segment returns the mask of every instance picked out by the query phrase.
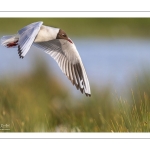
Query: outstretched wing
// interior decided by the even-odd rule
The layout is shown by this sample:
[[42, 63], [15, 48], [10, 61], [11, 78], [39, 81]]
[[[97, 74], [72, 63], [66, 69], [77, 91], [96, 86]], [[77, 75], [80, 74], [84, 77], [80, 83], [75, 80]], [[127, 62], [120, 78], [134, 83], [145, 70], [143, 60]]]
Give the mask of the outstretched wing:
[[43, 23], [44, 22], [37, 22], [33, 23], [25, 27], [18, 31], [19, 36], [18, 47], [18, 53], [21, 59], [22, 58], [23, 58], [29, 50], [31, 46], [39, 31], [41, 26]]
[[76, 86], [77, 89], [80, 89], [81, 92], [86, 94], [86, 96], [91, 96], [90, 86], [89, 83], [87, 75], [81, 59], [77, 50], [76, 49], [75, 45], [66, 40], [62, 39], [56, 39], [54, 40], [50, 40], [52, 41], [34, 43], [34, 45], [43, 49], [44, 49], [45, 52], [49, 54], [55, 59], [62, 71], [68, 78], [70, 81], [71, 79], [72, 84]]

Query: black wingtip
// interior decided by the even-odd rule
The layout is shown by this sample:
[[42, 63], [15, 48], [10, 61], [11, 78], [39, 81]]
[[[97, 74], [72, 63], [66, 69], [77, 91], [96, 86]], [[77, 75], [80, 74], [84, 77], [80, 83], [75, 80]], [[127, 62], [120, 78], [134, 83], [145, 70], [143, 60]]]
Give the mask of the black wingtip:
[[22, 59], [25, 57], [21, 56], [19, 57]]
[[91, 97], [91, 94], [86, 93], [84, 94], [88, 97]]
[[18, 46], [18, 51], [19, 57], [23, 59], [24, 57], [22, 55], [22, 51], [19, 45]]

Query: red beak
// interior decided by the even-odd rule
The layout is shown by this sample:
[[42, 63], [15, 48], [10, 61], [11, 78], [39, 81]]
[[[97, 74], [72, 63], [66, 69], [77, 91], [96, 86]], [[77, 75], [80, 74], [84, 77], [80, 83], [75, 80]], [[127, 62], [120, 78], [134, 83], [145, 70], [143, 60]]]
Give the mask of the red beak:
[[71, 43], [73, 44], [72, 40], [70, 38], [66, 39]]

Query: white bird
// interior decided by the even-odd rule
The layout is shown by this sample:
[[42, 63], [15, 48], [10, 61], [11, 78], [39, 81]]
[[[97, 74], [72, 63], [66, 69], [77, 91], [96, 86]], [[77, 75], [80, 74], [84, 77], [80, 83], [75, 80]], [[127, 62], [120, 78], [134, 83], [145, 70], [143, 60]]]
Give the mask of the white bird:
[[14, 47], [18, 47], [18, 53], [20, 57], [20, 58], [24, 58], [25, 54], [26, 55], [30, 48], [32, 44], [40, 48], [44, 49], [44, 51], [52, 57], [58, 64], [63, 73], [65, 74], [72, 83], [78, 89], [87, 96], [91, 96], [90, 86], [86, 72], [79, 54], [74, 43], [73, 42], [67, 35], [64, 31], [58, 28], [43, 25], [42, 26], [43, 22], [36, 22], [26, 26], [20, 30], [18, 32], [16, 35], [7, 35], [2, 37], [1, 40], [1, 44], [6, 47], [9, 48]]

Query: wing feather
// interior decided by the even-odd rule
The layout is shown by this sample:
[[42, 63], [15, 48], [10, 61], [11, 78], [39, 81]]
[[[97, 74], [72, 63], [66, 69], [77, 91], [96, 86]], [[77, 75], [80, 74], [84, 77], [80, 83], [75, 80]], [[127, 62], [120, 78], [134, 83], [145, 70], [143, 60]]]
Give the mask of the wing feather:
[[76, 49], [75, 45], [71, 43], [66, 40], [60, 39], [57, 39], [53, 40], [45, 42], [38, 42], [34, 43], [34, 45], [43, 49], [44, 49], [45, 52], [51, 55], [51, 57], [55, 59], [63, 73], [65, 74], [72, 83], [72, 84], [76, 86], [77, 89], [80, 89], [81, 92], [86, 94], [86, 96], [91, 96], [91, 94], [90, 87], [87, 75], [81, 59]]
[[69, 70], [68, 69], [69, 65], [68, 67], [69, 64], [67, 59], [66, 62], [66, 74], [69, 79], [70, 79], [69, 74]]
[[69, 76], [72, 83], [73, 84], [73, 83], [72, 80], [73, 82], [73, 77], [71, 69], [71, 64], [67, 63], [70, 64], [68, 66]]
[[[62, 54], [60, 58], [60, 64], [59, 67], [62, 69], [63, 59], [64, 58]], [[63, 70], [62, 71], [63, 71]]]
[[37, 23], [33, 23], [25, 27], [18, 31], [19, 36], [18, 47], [18, 53], [21, 59], [22, 58], [23, 58], [29, 50], [38, 33], [42, 24], [44, 23], [42, 22], [35, 22]]

